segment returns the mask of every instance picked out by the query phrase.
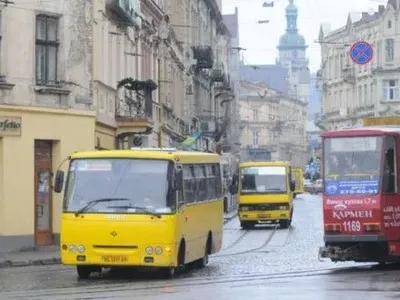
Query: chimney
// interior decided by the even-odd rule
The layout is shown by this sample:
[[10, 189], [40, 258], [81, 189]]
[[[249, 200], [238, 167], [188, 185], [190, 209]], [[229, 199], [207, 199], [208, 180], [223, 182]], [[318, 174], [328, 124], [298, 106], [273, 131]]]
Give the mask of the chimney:
[[379, 5], [378, 8], [378, 12], [379, 14], [383, 14], [385, 10], [385, 6], [383, 5]]

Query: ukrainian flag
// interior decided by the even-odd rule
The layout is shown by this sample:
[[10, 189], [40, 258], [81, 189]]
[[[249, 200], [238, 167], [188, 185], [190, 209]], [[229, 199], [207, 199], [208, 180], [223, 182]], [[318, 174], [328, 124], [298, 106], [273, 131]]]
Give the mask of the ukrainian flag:
[[197, 141], [200, 139], [201, 135], [201, 131], [199, 130], [198, 130], [190, 137], [189, 137], [182, 142], [181, 141], [180, 146], [184, 147], [186, 148], [195, 146]]

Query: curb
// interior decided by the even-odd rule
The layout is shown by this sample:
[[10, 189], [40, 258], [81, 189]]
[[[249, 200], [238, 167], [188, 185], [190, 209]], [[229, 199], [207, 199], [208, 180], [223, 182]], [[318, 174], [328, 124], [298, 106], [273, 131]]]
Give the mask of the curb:
[[33, 266], [54, 265], [62, 264], [61, 263], [61, 259], [58, 257], [55, 257], [51, 258], [42, 259], [26, 260], [17, 260], [13, 261], [9, 260], [4, 260], [0, 261], [0, 269], [3, 268], [9, 268], [20, 267]]

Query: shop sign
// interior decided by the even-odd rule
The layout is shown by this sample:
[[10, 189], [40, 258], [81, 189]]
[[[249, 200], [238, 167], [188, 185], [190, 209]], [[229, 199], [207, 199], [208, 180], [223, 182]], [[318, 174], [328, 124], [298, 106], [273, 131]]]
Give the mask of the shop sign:
[[21, 117], [7, 116], [0, 116], [0, 136], [17, 136], [21, 135]]

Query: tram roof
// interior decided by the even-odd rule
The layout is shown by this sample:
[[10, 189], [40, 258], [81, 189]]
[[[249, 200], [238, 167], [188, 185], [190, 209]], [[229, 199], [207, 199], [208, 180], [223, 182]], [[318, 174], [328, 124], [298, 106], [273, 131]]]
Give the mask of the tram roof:
[[368, 126], [353, 128], [349, 128], [338, 130], [323, 132], [320, 136], [324, 138], [327, 137], [338, 137], [361, 136], [371, 136], [376, 135], [393, 134], [400, 134], [400, 125], [382, 125], [380, 126]]

